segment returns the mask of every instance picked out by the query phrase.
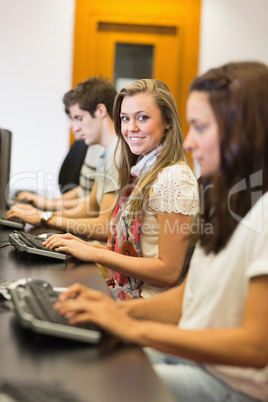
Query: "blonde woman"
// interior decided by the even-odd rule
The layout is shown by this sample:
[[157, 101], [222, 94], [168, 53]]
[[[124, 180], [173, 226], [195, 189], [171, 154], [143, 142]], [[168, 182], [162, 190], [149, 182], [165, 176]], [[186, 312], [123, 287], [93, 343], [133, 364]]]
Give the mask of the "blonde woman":
[[108, 283], [118, 299], [141, 296], [146, 298], [176, 285], [180, 279], [185, 259], [192, 216], [198, 212], [198, 192], [196, 179], [189, 166], [185, 152], [182, 146], [183, 136], [174, 98], [166, 85], [161, 81], [150, 79], [142, 79], [119, 91], [114, 104], [114, 121], [118, 142], [116, 153], [120, 152], [118, 165], [121, 196], [111, 219], [110, 234], [106, 248], [84, 242], [69, 234], [53, 236], [45, 243], [47, 247], [66, 252], [83, 260], [94, 261], [108, 268], [110, 273]]

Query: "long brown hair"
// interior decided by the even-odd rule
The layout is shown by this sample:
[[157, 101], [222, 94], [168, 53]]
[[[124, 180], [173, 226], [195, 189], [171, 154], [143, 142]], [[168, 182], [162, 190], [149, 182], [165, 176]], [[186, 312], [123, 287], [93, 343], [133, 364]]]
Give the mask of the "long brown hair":
[[[218, 124], [220, 140], [220, 170], [214, 177], [201, 179], [200, 196], [199, 232], [197, 237], [205, 251], [218, 253], [227, 243], [241, 219], [248, 213], [258, 198], [268, 190], [268, 66], [258, 62], [241, 62], [239, 63], [229, 63], [221, 67], [211, 70], [195, 79], [190, 87], [190, 91], [201, 91], [207, 93], [210, 104]], [[204, 229], [206, 224], [212, 225], [212, 231], [208, 234]]]
[[119, 161], [116, 165], [119, 171], [119, 183], [121, 189], [125, 189], [129, 184], [131, 180], [131, 175], [130, 171], [132, 166], [136, 163], [138, 156], [133, 154], [124, 139], [121, 132], [121, 121], [120, 114], [122, 101], [127, 96], [133, 96], [142, 93], [147, 93], [151, 94], [156, 105], [159, 109], [163, 119], [169, 126], [163, 135], [161, 143], [163, 147], [162, 151], [157, 159], [153, 169], [139, 178], [138, 184], [135, 188], [136, 193], [130, 205], [130, 211], [137, 212], [141, 210], [143, 204], [148, 198], [151, 186], [155, 181], [159, 173], [164, 167], [176, 164], [182, 161], [188, 163], [186, 154], [182, 146], [183, 140], [183, 135], [181, 125], [174, 98], [169, 89], [163, 82], [153, 79], [142, 79], [122, 89], [116, 96], [114, 106], [114, 119], [115, 131], [118, 137], [116, 153], [119, 152]]

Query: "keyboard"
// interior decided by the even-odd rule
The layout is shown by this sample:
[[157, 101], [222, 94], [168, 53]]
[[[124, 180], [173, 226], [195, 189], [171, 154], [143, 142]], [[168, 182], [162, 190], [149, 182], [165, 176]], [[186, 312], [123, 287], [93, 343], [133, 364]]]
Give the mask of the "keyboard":
[[71, 325], [66, 318], [58, 314], [58, 312], [54, 309], [54, 305], [57, 301], [60, 292], [57, 288], [53, 288], [48, 282], [41, 280], [35, 280], [28, 278], [11, 283], [8, 287], [8, 290], [11, 296], [16, 314], [20, 324], [24, 327], [29, 328], [33, 331], [58, 337], [71, 339], [95, 344], [99, 342], [101, 337], [101, 332], [94, 324], [85, 324], [77, 326]]
[[15, 229], [23, 229], [25, 225], [25, 224], [21, 219], [17, 218], [7, 219], [5, 218], [7, 211], [8, 210], [0, 210], [0, 225], [9, 227]]
[[9, 234], [9, 241], [18, 251], [28, 253], [34, 255], [42, 256], [62, 260], [66, 260], [67, 254], [59, 251], [47, 249], [43, 244], [43, 243], [52, 233], [47, 233], [36, 235], [31, 234], [23, 232], [14, 231]]
[[0, 401], [7, 402], [84, 402], [70, 391], [62, 387], [62, 385], [56, 382], [49, 383], [28, 381], [24, 382], [19, 380], [17, 381], [6, 381], [0, 384]]

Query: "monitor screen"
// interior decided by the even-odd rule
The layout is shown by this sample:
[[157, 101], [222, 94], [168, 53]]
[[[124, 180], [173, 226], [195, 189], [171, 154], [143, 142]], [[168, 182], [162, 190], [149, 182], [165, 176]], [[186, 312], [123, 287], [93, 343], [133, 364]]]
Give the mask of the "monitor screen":
[[20, 221], [16, 220], [12, 221], [5, 219], [6, 214], [8, 206], [9, 192], [10, 167], [11, 155], [11, 151], [12, 133], [8, 130], [0, 129], [0, 224], [11, 227], [18, 228], [23, 228], [24, 224]]
[[10, 169], [11, 149], [11, 145], [12, 135], [10, 131], [2, 129], [0, 129], [0, 203], [1, 217], [4, 218], [3, 214], [5, 214], [7, 207], [7, 199], [9, 195], [9, 183]]

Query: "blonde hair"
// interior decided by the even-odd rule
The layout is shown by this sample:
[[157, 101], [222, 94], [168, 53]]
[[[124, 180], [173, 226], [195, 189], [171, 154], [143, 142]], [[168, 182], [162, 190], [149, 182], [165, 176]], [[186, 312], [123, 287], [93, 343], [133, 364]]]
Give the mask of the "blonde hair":
[[157, 159], [153, 168], [148, 172], [142, 175], [138, 180], [135, 187], [135, 196], [131, 199], [129, 210], [133, 212], [140, 212], [144, 203], [148, 198], [152, 184], [156, 181], [158, 175], [164, 168], [178, 163], [182, 161], [188, 164], [188, 160], [185, 152], [182, 146], [183, 140], [183, 135], [180, 121], [174, 97], [167, 86], [163, 82], [153, 79], [142, 79], [122, 89], [117, 95], [115, 99], [113, 111], [115, 130], [118, 137], [118, 141], [115, 153], [119, 157], [116, 166], [119, 172], [119, 182], [122, 193], [124, 192], [131, 182], [131, 167], [136, 163], [138, 156], [133, 154], [124, 139], [121, 132], [121, 119], [120, 114], [122, 101], [127, 96], [134, 96], [141, 93], [146, 93], [151, 94], [156, 106], [159, 108], [162, 118], [169, 126], [164, 133], [161, 142], [163, 148]]

